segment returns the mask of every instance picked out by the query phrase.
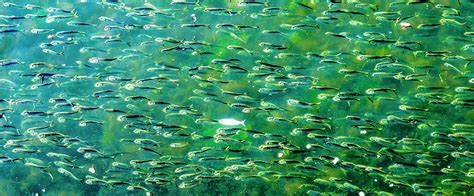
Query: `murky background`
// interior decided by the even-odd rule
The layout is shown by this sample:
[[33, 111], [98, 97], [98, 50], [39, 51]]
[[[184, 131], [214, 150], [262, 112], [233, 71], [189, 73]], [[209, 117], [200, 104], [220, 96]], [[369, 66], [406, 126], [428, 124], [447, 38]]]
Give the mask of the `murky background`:
[[143, 195], [266, 195], [406, 195], [421, 194], [466, 195], [473, 194], [474, 84], [473, 62], [474, 54], [473, 3], [466, 1], [423, 1], [393, 2], [385, 1], [330, 3], [311, 0], [289, 1], [170, 1], [128, 1], [124, 3], [99, 3], [91, 1], [40, 1], [2, 2], [0, 9], [0, 171], [0, 195], [108, 195], [112, 194]]

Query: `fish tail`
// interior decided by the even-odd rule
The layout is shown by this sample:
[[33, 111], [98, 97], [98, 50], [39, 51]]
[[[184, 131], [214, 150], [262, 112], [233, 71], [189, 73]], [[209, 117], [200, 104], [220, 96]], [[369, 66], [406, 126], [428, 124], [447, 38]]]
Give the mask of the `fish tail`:
[[46, 172], [48, 175], [48, 177], [49, 175], [52, 181], [50, 182], [54, 182], [54, 178], [51, 172], [46, 170], [43, 171]]
[[74, 17], [78, 17], [77, 11], [78, 10], [75, 9], [71, 10], [71, 12], [72, 13]]

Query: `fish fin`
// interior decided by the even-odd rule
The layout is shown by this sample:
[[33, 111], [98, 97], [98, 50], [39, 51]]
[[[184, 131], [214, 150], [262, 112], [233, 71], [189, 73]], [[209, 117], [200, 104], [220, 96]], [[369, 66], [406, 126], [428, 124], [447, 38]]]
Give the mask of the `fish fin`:
[[16, 158], [12, 159], [12, 162], [19, 161], [23, 163], [25, 163], [25, 162], [24, 158]]
[[72, 163], [76, 160], [71, 160], [67, 158], [62, 158], [65, 160], [70, 163]]
[[43, 169], [44, 172], [48, 174], [48, 176], [50, 176], [53, 183], [54, 181], [54, 180], [53, 176], [51, 172], [45, 169], [44, 171]]
[[372, 104], [374, 102], [372, 98], [371, 97], [367, 97], [367, 98]]

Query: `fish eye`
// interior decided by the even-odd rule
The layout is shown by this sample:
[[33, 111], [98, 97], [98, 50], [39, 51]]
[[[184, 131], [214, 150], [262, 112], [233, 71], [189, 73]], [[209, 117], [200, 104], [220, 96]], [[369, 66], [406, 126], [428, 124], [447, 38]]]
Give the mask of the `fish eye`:
[[99, 58], [95, 57], [93, 57], [89, 59], [88, 62], [94, 64], [100, 63], [99, 62]]
[[198, 85], [201, 87], [205, 88], [206, 87], [211, 86], [211, 84], [200, 82]]
[[245, 113], [249, 113], [252, 111], [248, 108], [245, 108], [241, 110], [243, 111], [241, 112]]
[[133, 133], [138, 134], [143, 132], [147, 132], [145, 130], [141, 129], [137, 129], [139, 128], [135, 129], [134, 128]]
[[430, 125], [426, 124], [421, 124], [416, 127], [419, 129], [425, 129], [430, 128]]
[[48, 47], [48, 44], [44, 43], [41, 43], [40, 46], [40, 48], [44, 48]]
[[93, 154], [91, 153], [85, 153], [84, 156], [84, 158], [88, 159], [93, 158]]
[[77, 111], [80, 110], [80, 106], [73, 106], [72, 109], [73, 111]]
[[264, 48], [263, 51], [265, 53], [270, 53], [274, 51], [269, 48]]
[[461, 154], [460, 152], [452, 152], [451, 155], [452, 156], [456, 158], [458, 158], [462, 155]]
[[112, 165], [114, 167], [116, 167], [120, 165], [120, 163], [118, 162], [113, 162]]
[[135, 85], [133, 84], [127, 84], [123, 87], [125, 87], [125, 89], [129, 90], [133, 90], [135, 87]]
[[136, 144], [141, 144], [141, 140], [135, 139], [133, 142]]
[[[166, 132], [162, 134], [164, 136], [162, 137], [168, 138], [172, 137], [172, 133], [168, 132]], [[176, 147], [174, 148], [179, 147], [177, 143], [174, 143], [170, 144], [170, 147]]]
[[298, 101], [293, 99], [288, 99], [287, 102], [288, 105], [293, 105], [298, 103]]
[[269, 76], [265, 78], [265, 81], [270, 82], [275, 81], [275, 77], [273, 76]]
[[291, 131], [290, 135], [295, 136], [299, 135], [303, 132], [300, 130], [292, 130], [292, 133]]
[[203, 121], [203, 119], [196, 119], [194, 122], [198, 124], [202, 123]]
[[106, 79], [106, 80], [111, 81], [113, 81], [117, 79], [117, 77], [113, 76], [108, 76]]
[[55, 21], [55, 18], [51, 17], [47, 17], [45, 21], [47, 23], [51, 23]]
[[67, 120], [63, 117], [58, 117], [57, 120], [59, 123], [63, 123]]
[[89, 51], [89, 49], [84, 47], [79, 50], [81, 54], [82, 53], [85, 53]]

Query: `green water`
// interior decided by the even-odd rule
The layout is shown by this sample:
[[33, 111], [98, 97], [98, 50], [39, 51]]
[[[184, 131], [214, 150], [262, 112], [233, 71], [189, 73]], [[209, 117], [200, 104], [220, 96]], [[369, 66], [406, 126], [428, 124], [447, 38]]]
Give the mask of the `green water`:
[[280, 0], [259, 1], [221, 0], [193, 2], [191, 1], [127, 1], [123, 3], [64, 1], [38, 1], [2, 2], [0, 9], [0, 182], [0, 195], [270, 195], [473, 195], [474, 83], [473, 65], [474, 55], [473, 3], [466, 1], [424, 1], [396, 2], [384, 1], [328, 3], [311, 0], [288, 1]]

